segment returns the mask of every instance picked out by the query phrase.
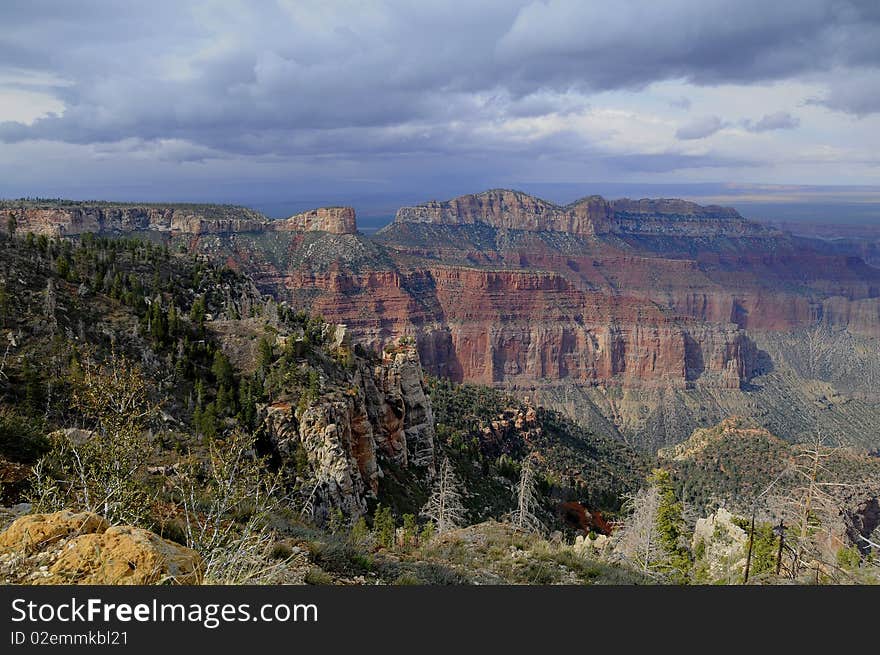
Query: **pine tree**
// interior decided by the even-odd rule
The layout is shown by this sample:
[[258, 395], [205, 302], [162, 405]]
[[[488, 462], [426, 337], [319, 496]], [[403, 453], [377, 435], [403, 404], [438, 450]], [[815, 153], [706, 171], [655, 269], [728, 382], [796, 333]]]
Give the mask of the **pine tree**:
[[403, 533], [404, 547], [407, 548], [417, 544], [418, 540], [418, 526], [416, 518], [413, 514], [404, 514], [402, 518], [403, 520]]
[[234, 371], [229, 360], [223, 352], [219, 349], [215, 351], [211, 372], [214, 376], [218, 386], [228, 389], [232, 389], [234, 382]]
[[190, 320], [200, 328], [203, 327], [206, 316], [206, 310], [204, 298], [201, 296], [193, 302], [190, 313]]
[[171, 337], [175, 337], [179, 332], [180, 327], [179, 323], [179, 319], [176, 307], [172, 300], [169, 304], [167, 314], [167, 320], [168, 332]]
[[375, 511], [373, 523], [373, 532], [377, 544], [385, 548], [393, 548], [395, 540], [396, 525], [390, 507], [385, 507], [379, 503]]
[[273, 359], [273, 350], [271, 345], [266, 337], [261, 337], [258, 343], [256, 363], [257, 369], [265, 373], [271, 364]]
[[462, 500], [463, 494], [460, 484], [455, 475], [451, 464], [448, 458], [444, 457], [430, 497], [426, 504], [421, 510], [420, 515], [432, 521], [438, 534], [442, 534], [465, 524], [466, 511]]
[[683, 537], [685, 530], [685, 525], [682, 506], [676, 497], [669, 472], [664, 469], [655, 469], [649, 479], [658, 489], [660, 496], [660, 500], [657, 512], [657, 527], [665, 557], [661, 565], [661, 570], [665, 571], [672, 581], [678, 583], [683, 583], [687, 582], [692, 563], [689, 550], [683, 542]]
[[682, 505], [675, 496], [669, 471], [656, 468], [648, 478], [648, 487], [626, 497], [626, 508], [631, 514], [615, 532], [618, 551], [645, 573], [661, 577], [673, 583], [684, 584], [689, 580], [692, 563], [691, 554], [684, 542], [685, 528]]

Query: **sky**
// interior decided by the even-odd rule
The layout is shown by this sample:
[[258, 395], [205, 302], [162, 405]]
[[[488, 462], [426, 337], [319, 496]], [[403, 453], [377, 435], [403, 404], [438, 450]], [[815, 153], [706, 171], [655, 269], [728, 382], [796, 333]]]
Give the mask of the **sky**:
[[197, 1], [1, 0], [0, 17], [0, 197], [42, 196], [87, 199], [238, 202], [278, 215], [320, 204], [353, 204], [365, 214], [379, 216], [399, 205], [497, 187], [518, 188], [561, 202], [594, 192], [622, 195], [678, 195], [775, 206], [824, 201], [853, 206], [880, 220], [880, 4], [877, 0], [623, 0], [469, 1], [201, 0]]

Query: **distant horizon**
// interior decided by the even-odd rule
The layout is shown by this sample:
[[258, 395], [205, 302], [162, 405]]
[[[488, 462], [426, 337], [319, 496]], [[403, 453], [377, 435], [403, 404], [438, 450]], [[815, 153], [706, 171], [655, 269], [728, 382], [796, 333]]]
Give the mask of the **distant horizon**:
[[463, 195], [480, 193], [491, 188], [505, 188], [521, 191], [559, 205], [564, 205], [589, 195], [599, 195], [608, 199], [678, 198], [704, 205], [731, 206], [746, 218], [773, 223], [847, 224], [851, 225], [880, 224], [880, 185], [778, 185], [710, 182], [686, 183], [590, 182], [586, 183], [546, 182], [522, 182], [445, 194], [421, 194], [417, 191], [345, 193], [324, 196], [316, 194], [306, 198], [272, 198], [220, 196], [212, 198], [180, 195], [169, 190], [166, 197], [159, 188], [141, 196], [113, 194], [54, 195], [51, 191], [4, 197], [0, 200], [11, 201], [33, 198], [67, 200], [75, 202], [89, 202], [211, 204], [237, 205], [257, 211], [272, 219], [283, 218], [312, 208], [345, 205], [355, 209], [360, 227], [368, 231], [379, 229], [392, 221], [398, 208], [435, 200], [446, 200]]
[[[510, 186], [562, 203], [578, 195], [677, 197], [727, 204], [764, 219], [880, 221], [880, 212], [848, 185], [880, 186], [880, 14], [862, 0], [752, 0], [664, 3], [641, 0], [611, 4], [594, 0], [399, 3], [389, 0], [351, 5], [322, 0], [247, 3], [156, 1], [148, 3], [62, 2], [9, 4], [3, 8], [4, 29], [0, 39], [0, 195], [239, 203], [278, 217], [311, 205], [354, 204], [368, 225], [390, 215], [401, 205]], [[784, 189], [798, 189], [803, 197], [784, 197]], [[841, 187], [823, 194], [815, 190], [824, 185]]]

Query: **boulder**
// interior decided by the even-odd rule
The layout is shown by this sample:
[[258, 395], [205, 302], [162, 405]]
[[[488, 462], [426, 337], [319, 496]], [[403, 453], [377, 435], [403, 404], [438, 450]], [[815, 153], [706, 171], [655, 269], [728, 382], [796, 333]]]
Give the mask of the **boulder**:
[[726, 509], [722, 507], [708, 517], [697, 519], [692, 542], [695, 551], [702, 551], [701, 559], [705, 566], [706, 573], [711, 581], [728, 581], [734, 578], [738, 578], [743, 574], [746, 562], [748, 537], [747, 532], [733, 522], [733, 515]]
[[48, 548], [60, 540], [83, 534], [105, 531], [110, 526], [103, 518], [93, 513], [84, 512], [78, 513], [66, 510], [49, 514], [32, 514], [23, 516], [14, 521], [0, 536], [0, 552], [14, 551], [29, 554]]
[[147, 530], [131, 526], [110, 526], [104, 518], [94, 513], [64, 510], [49, 514], [30, 514], [16, 519], [0, 536], [0, 582], [19, 584], [92, 584], [107, 585], [128, 584], [137, 585], [160, 584], [200, 584], [203, 578], [204, 566], [201, 556], [195, 551], [165, 539]]
[[200, 555], [196, 551], [162, 538], [147, 530], [131, 526], [114, 526], [99, 534], [85, 534], [68, 541], [63, 548], [61, 555], [49, 569], [51, 576], [41, 580], [40, 584], [83, 584], [116, 585], [120, 584], [143, 585], [168, 583], [193, 585], [202, 582], [203, 566]]

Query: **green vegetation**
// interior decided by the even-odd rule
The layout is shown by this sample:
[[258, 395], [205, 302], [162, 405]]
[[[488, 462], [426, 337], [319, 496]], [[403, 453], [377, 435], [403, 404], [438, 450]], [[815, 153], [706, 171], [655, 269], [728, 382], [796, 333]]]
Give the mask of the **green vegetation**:
[[[620, 510], [622, 494], [637, 488], [649, 469], [648, 460], [625, 445], [591, 432], [557, 412], [541, 408], [533, 409], [507, 394], [489, 387], [466, 384], [455, 384], [447, 380], [431, 378], [429, 385], [438, 438], [449, 451], [459, 457], [480, 463], [480, 478], [491, 472], [500, 477], [515, 480], [519, 475], [519, 462], [532, 450], [539, 452], [541, 461], [539, 486], [546, 496], [557, 500], [577, 500], [592, 509], [613, 512]], [[472, 481], [464, 475], [467, 488]]]

